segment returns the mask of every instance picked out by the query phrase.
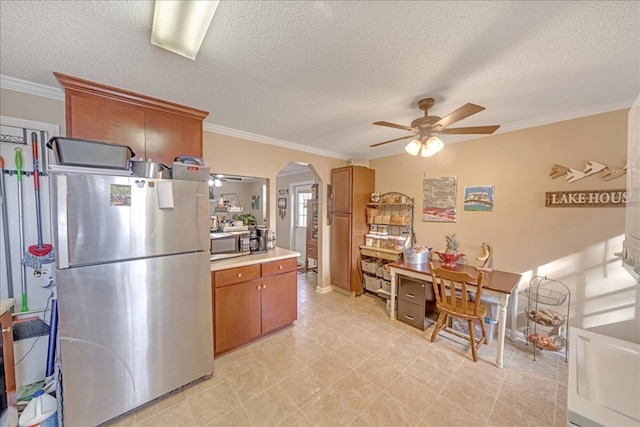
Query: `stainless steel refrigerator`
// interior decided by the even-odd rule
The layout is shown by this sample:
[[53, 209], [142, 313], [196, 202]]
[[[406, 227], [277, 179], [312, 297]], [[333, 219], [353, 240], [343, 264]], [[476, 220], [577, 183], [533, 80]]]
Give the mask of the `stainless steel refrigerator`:
[[150, 179], [133, 177], [61, 172], [52, 172], [52, 212], [56, 253], [55, 281], [58, 297], [60, 357], [62, 381], [58, 396], [62, 400], [64, 424], [68, 427], [98, 425], [180, 387], [210, 374], [213, 368], [212, 304], [210, 283], [209, 218], [208, 186], [206, 182]]

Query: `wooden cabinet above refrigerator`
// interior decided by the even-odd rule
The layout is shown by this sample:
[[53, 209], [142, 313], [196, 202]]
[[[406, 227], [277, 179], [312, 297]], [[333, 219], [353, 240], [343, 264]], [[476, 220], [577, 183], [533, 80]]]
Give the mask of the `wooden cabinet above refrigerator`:
[[208, 116], [208, 112], [92, 82], [54, 72], [65, 93], [66, 137], [99, 140], [130, 146], [137, 156], [170, 166], [176, 155], [190, 155], [202, 157], [203, 120]]

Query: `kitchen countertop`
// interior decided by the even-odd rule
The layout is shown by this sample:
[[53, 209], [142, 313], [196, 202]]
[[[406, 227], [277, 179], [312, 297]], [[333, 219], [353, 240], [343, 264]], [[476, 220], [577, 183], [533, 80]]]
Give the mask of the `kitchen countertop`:
[[260, 263], [268, 262], [297, 257], [301, 254], [297, 252], [277, 247], [273, 249], [270, 249], [265, 253], [241, 256], [237, 257], [211, 261], [211, 271], [215, 271], [245, 266]]
[[0, 299], [0, 315], [3, 315], [5, 312], [13, 307], [15, 303], [15, 299], [13, 298], [9, 298], [7, 299]]

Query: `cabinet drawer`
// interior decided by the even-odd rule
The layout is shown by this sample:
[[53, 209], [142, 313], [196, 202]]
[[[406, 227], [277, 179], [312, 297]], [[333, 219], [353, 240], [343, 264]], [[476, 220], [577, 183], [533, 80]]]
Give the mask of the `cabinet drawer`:
[[397, 261], [403, 253], [400, 251], [396, 251], [391, 249], [387, 249], [364, 247], [361, 246], [361, 254], [364, 256], [372, 257], [392, 261]]
[[400, 275], [398, 278], [398, 299], [418, 304], [424, 307], [425, 297], [425, 286], [430, 284], [429, 282]]
[[248, 281], [260, 277], [260, 264], [259, 264], [240, 267], [222, 270], [214, 272], [214, 286], [219, 287], [233, 284]]
[[317, 242], [313, 242], [313, 243], [308, 242], [306, 245], [306, 255], [307, 257], [317, 259], [318, 250], [317, 246]]
[[422, 330], [425, 330], [425, 310], [424, 306], [405, 301], [406, 300], [398, 300], [398, 312], [397, 319], [412, 326], [416, 327]]
[[262, 276], [268, 276], [296, 270], [297, 264], [297, 260], [295, 257], [266, 263], [262, 263]]

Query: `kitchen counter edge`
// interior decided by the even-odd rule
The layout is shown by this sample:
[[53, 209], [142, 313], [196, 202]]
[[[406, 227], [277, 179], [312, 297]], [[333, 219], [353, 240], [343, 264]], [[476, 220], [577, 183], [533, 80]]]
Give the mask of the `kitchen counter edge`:
[[289, 250], [281, 248], [275, 248], [267, 251], [267, 253], [249, 255], [232, 258], [211, 261], [211, 271], [216, 271], [246, 266], [261, 263], [274, 261], [291, 258], [296, 258], [300, 256], [299, 252]]
[[6, 299], [0, 299], [0, 316], [10, 309], [15, 305], [15, 299], [13, 298], [8, 298]]

